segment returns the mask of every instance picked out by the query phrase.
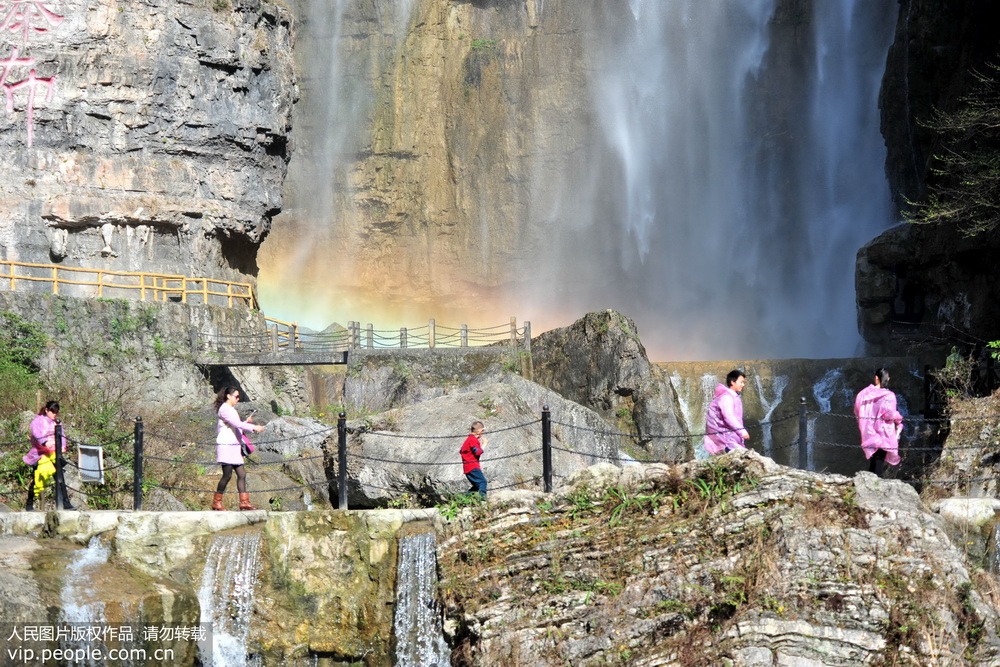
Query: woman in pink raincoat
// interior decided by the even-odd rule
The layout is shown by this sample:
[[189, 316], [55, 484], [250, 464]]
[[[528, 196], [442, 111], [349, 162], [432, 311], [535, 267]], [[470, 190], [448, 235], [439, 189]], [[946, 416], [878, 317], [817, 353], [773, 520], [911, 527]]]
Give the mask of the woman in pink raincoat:
[[705, 450], [711, 455], [720, 454], [738, 448], [745, 448], [744, 442], [750, 437], [743, 424], [743, 408], [740, 394], [745, 386], [745, 376], [742, 371], [734, 370], [727, 375], [725, 387], [722, 383], [717, 385], [714, 397], [708, 408], [706, 415], [706, 434], [703, 442]]
[[902, 416], [897, 410], [896, 394], [884, 387], [889, 381], [889, 372], [883, 367], [875, 371], [873, 383], [859, 392], [855, 401], [854, 412], [857, 418], [861, 439], [861, 445], [865, 455], [870, 461], [870, 471], [881, 477], [886, 463], [893, 465], [899, 465], [898, 441], [902, 428]]
[[[32, 467], [32, 475], [30, 476], [25, 510], [30, 511], [34, 510], [35, 490], [35, 471], [41, 458], [53, 454], [55, 450], [55, 429], [60, 407], [58, 401], [50, 400], [32, 420], [29, 426], [29, 437], [31, 448], [21, 459], [28, 465]], [[64, 498], [64, 509], [73, 509], [68, 498]], [[67, 447], [67, 442], [64, 434], [62, 441], [62, 450], [65, 454]]]
[[246, 421], [242, 421], [234, 406], [239, 400], [240, 390], [231, 386], [225, 386], [218, 394], [215, 401], [215, 406], [218, 415], [217, 432], [217, 461], [222, 467], [222, 476], [218, 484], [211, 508], [217, 511], [226, 511], [223, 505], [224, 491], [234, 471], [237, 477], [237, 486], [240, 510], [257, 510], [250, 502], [246, 486], [244, 464], [241, 448], [241, 439], [244, 432], [249, 431], [261, 432], [265, 427], [250, 423], [252, 416]]

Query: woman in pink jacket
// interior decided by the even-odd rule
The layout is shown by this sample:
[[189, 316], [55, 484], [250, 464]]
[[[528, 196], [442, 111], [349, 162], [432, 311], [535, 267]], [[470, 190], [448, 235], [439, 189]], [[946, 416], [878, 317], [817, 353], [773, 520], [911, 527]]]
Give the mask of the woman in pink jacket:
[[740, 394], [746, 383], [744, 372], [734, 369], [727, 375], [725, 387], [722, 383], [717, 385], [714, 397], [708, 408], [706, 415], [706, 434], [703, 442], [705, 450], [711, 455], [720, 454], [738, 448], [745, 448], [744, 442], [750, 437], [743, 424], [743, 408]]
[[246, 431], [262, 432], [265, 427], [250, 423], [252, 416], [245, 422], [241, 420], [234, 406], [239, 402], [240, 390], [231, 386], [226, 386], [216, 395], [215, 406], [218, 415], [217, 430], [217, 461], [222, 467], [222, 476], [218, 484], [211, 508], [212, 510], [225, 511], [223, 504], [224, 492], [235, 469], [237, 477], [237, 488], [239, 495], [239, 510], [257, 510], [249, 501], [249, 494], [246, 489], [244, 462], [241, 449], [241, 436]]
[[897, 400], [895, 394], [884, 386], [889, 382], [889, 373], [885, 368], [880, 368], [875, 371], [873, 383], [859, 392], [856, 398], [854, 408], [861, 437], [861, 445], [865, 455], [870, 461], [870, 471], [881, 477], [886, 463], [893, 465], [899, 465], [898, 441], [902, 428], [902, 416], [897, 410]]
[[[25, 507], [25, 511], [33, 511], [35, 477], [34, 472], [40, 459], [55, 452], [55, 429], [60, 407], [58, 401], [50, 400], [31, 421], [29, 427], [29, 440], [31, 447], [28, 453], [22, 457], [23, 462], [32, 467], [32, 473], [29, 480], [28, 493]], [[68, 498], [64, 498], [64, 509], [73, 509]], [[65, 436], [62, 437], [62, 451], [66, 453], [67, 443]]]

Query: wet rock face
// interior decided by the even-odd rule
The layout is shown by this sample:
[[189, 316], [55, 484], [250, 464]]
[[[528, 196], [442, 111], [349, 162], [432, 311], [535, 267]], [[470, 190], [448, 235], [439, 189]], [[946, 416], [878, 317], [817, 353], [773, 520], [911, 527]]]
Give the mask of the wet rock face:
[[6, 30], [0, 36], [0, 62], [15, 58], [4, 79], [9, 106], [0, 116], [0, 149], [9, 157], [0, 164], [0, 250], [5, 259], [94, 267], [239, 278], [256, 274], [256, 248], [282, 204], [281, 191], [288, 155], [288, 136], [295, 81], [292, 69], [292, 15], [284, 3], [265, 0], [198, 0], [194, 2], [143, 1], [131, 3], [69, 1], [24, 3], [39, 7], [22, 32]]
[[625, 468], [602, 484], [587, 472], [571, 480], [558, 495], [482, 513], [439, 546], [439, 561], [450, 631], [464, 664], [635, 664], [832, 665], [891, 664], [904, 658], [918, 665], [937, 659], [949, 664], [993, 664], [998, 653], [997, 616], [982, 575], [970, 573], [963, 553], [950, 542], [942, 521], [922, 505], [916, 493], [905, 484], [860, 473], [854, 479], [785, 469], [750, 452], [672, 467], [660, 464]]

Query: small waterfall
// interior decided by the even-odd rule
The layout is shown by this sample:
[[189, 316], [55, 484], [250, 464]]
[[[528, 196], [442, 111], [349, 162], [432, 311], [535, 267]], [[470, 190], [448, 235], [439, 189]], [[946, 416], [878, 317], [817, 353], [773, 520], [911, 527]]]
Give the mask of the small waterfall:
[[[63, 588], [60, 595], [61, 611], [61, 621], [68, 624], [76, 624], [88, 626], [101, 626], [106, 623], [104, 603], [97, 596], [95, 586], [100, 580], [96, 570], [108, 562], [111, 549], [109, 544], [100, 534], [91, 539], [86, 548], [79, 551], [72, 563], [68, 566]], [[104, 652], [107, 647], [99, 638], [95, 639], [80, 638], [75, 640], [71, 639], [60, 642], [60, 648], [72, 650], [78, 655], [89, 656], [95, 648]], [[85, 667], [99, 667], [104, 663], [95, 659], [85, 659], [76, 663]]]
[[761, 406], [764, 410], [761, 427], [761, 441], [765, 456], [772, 457], [773, 444], [771, 418], [774, 412], [782, 402], [784, 391], [788, 385], [790, 379], [786, 376], [775, 376], [771, 378], [770, 387], [773, 392], [773, 398], [768, 400], [761, 375], [756, 373], [752, 375]]
[[202, 661], [215, 667], [242, 667], [248, 664], [247, 642], [254, 599], [254, 590], [260, 571], [260, 558], [261, 535], [257, 533], [247, 533], [239, 535], [216, 535], [207, 556], [198, 597], [201, 609], [201, 624], [210, 624], [213, 643], [211, 657], [202, 655]]
[[400, 667], [446, 667], [450, 664], [450, 651], [444, 639], [440, 612], [437, 601], [436, 540], [434, 532], [427, 532], [399, 538], [399, 559], [394, 630], [396, 638], [396, 664]]
[[[670, 378], [677, 394], [680, 406], [689, 432], [703, 434], [705, 425], [705, 418], [704, 411], [712, 400], [714, 388], [719, 381], [717, 377], [710, 373], [703, 374], [696, 384], [691, 378], [685, 378], [676, 372], [671, 374]], [[696, 459], [707, 459], [708, 455], [704, 448], [702, 437], [692, 437], [692, 444]]]

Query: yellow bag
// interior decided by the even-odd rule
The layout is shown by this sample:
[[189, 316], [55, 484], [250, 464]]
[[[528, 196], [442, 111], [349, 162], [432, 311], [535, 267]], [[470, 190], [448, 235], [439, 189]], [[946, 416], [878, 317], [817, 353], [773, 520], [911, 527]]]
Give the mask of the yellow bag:
[[45, 487], [54, 476], [56, 471], [55, 466], [55, 453], [39, 458], [36, 469], [34, 473], [34, 493], [36, 497], [39, 496]]

